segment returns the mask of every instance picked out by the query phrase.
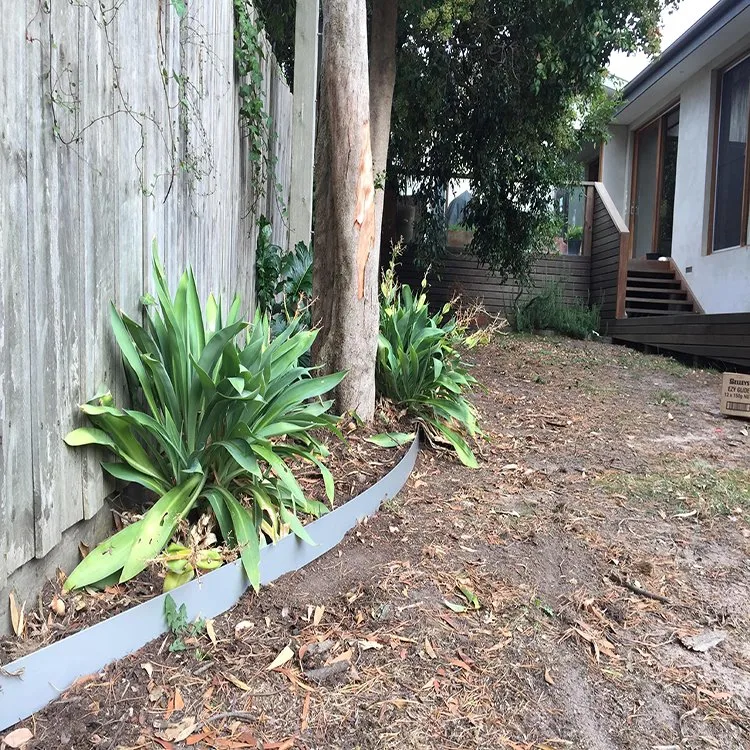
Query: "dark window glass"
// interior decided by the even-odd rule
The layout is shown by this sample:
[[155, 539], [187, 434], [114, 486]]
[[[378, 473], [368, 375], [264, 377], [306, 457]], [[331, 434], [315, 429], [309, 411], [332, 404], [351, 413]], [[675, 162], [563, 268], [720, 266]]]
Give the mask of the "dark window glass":
[[744, 243], [742, 222], [744, 201], [745, 161], [748, 133], [749, 98], [750, 88], [750, 58], [725, 72], [722, 80], [716, 179], [713, 250], [733, 247]]
[[634, 227], [633, 250], [634, 257], [643, 257], [648, 253], [652, 252], [654, 221], [654, 211], [657, 199], [657, 167], [659, 120], [640, 131], [637, 136], [637, 168], [635, 192], [634, 213]]
[[676, 174], [679, 128], [679, 107], [666, 115], [663, 122], [662, 182], [659, 209], [659, 230], [657, 246], [657, 252], [663, 256], [671, 256], [675, 192], [676, 184]]

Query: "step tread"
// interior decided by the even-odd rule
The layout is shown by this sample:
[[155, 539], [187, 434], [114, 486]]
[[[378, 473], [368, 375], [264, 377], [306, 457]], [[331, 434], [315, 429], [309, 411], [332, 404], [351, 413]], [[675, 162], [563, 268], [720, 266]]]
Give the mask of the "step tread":
[[626, 314], [637, 314], [645, 316], [654, 315], [690, 315], [697, 314], [693, 311], [680, 311], [661, 309], [628, 308], [626, 305]]
[[687, 292], [680, 288], [670, 288], [652, 287], [632, 286], [628, 285], [626, 288], [627, 293], [634, 292], [638, 293], [679, 295], [679, 296], [687, 297]]
[[677, 280], [657, 279], [645, 279], [629, 277], [627, 281], [629, 285], [638, 286], [649, 289], [663, 290], [675, 290], [679, 291], [682, 287], [681, 283]]
[[674, 272], [670, 270], [638, 270], [628, 269], [628, 278], [641, 278], [646, 279], [667, 278], [671, 280], [676, 280]]
[[677, 300], [661, 298], [643, 297], [634, 297], [626, 294], [626, 302], [638, 302], [661, 305], [670, 305], [689, 306], [691, 309], [693, 306], [692, 302], [687, 300]]
[[656, 269], [658, 270], [671, 268], [671, 264], [669, 260], [662, 261], [656, 260], [650, 260], [643, 258], [634, 258], [629, 260], [628, 265], [629, 270], [645, 270]]

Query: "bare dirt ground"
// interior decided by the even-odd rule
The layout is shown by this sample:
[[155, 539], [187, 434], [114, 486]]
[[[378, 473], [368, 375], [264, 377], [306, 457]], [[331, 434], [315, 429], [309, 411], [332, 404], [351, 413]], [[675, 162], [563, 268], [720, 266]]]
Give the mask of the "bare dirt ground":
[[185, 642], [186, 651], [170, 653], [171, 636], [81, 682], [48, 709], [23, 724], [35, 734], [28, 748], [245, 748], [318, 750], [468, 748], [631, 750], [750, 747], [750, 436], [750, 423], [726, 420], [718, 414], [719, 375], [605, 344], [509, 336], [469, 355], [486, 390], [475, 396], [485, 433], [480, 470], [469, 471], [441, 454], [424, 451], [406, 490], [332, 553], [242, 602]]

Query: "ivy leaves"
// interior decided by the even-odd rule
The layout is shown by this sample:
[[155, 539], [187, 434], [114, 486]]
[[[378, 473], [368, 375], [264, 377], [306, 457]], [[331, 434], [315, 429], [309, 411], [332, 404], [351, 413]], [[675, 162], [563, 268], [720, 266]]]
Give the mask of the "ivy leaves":
[[171, 0], [171, 4], [180, 19], [182, 19], [187, 14], [187, 9], [185, 0]]
[[254, 20], [252, 7], [247, 0], [234, 0], [235, 29], [234, 34], [234, 59], [237, 75], [241, 82], [238, 89], [240, 102], [239, 113], [240, 124], [248, 143], [248, 156], [251, 166], [251, 180], [254, 189], [253, 194], [257, 199], [265, 193], [264, 173], [272, 173], [275, 165], [271, 150], [268, 145], [273, 133], [273, 125], [272, 120], [266, 111], [262, 95], [263, 77], [263, 65], [265, 58], [261, 24]]

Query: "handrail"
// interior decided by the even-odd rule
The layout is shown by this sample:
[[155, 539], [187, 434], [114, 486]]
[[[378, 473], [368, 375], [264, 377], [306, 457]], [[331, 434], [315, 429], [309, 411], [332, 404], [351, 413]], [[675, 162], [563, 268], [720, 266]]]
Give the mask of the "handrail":
[[628, 265], [630, 258], [630, 233], [627, 225], [614, 204], [603, 183], [590, 181], [581, 183], [585, 187], [593, 186], [603, 205], [610, 219], [619, 233], [619, 252], [616, 309], [615, 317], [619, 319], [626, 318], [625, 305]]

